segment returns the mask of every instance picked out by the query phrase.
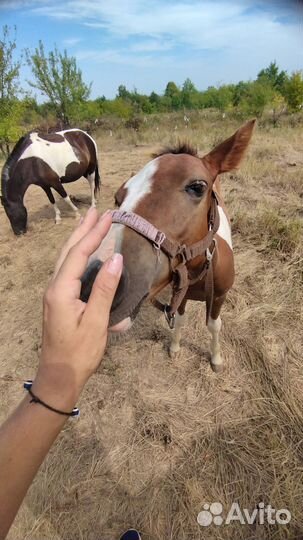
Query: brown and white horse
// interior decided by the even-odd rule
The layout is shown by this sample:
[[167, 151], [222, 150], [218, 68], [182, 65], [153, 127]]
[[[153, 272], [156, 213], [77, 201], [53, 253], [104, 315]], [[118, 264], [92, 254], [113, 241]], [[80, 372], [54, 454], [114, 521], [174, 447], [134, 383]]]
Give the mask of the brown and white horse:
[[100, 181], [96, 143], [90, 135], [80, 129], [70, 129], [47, 134], [36, 132], [31, 132], [24, 136], [18, 141], [4, 165], [1, 178], [1, 200], [14, 232], [18, 235], [27, 232], [27, 211], [23, 203], [24, 194], [31, 183], [40, 186], [45, 192], [55, 211], [55, 222], [59, 223], [61, 219], [60, 212], [57, 206], [51, 189], [57, 191], [74, 211], [76, 217], [80, 217], [78, 209], [72, 202], [62, 184], [75, 181], [83, 176], [88, 180], [91, 190], [91, 203], [95, 207], [95, 195], [99, 191]]
[[[208, 306], [207, 326], [211, 334], [211, 365], [215, 371], [220, 371], [222, 364], [219, 341], [221, 325], [220, 311], [228, 291], [232, 287], [234, 279], [234, 263], [230, 224], [220, 190], [219, 175], [238, 167], [251, 138], [255, 122], [254, 120], [245, 124], [232, 136], [217, 146], [203, 158], [199, 158], [196, 152], [187, 146], [170, 149], [160, 154], [147, 164], [142, 170], [121, 186], [116, 195], [116, 200], [122, 203], [118, 212], [113, 211], [113, 224], [105, 240], [92, 256], [82, 280], [81, 298], [86, 302], [96, 274], [102, 263], [114, 250], [124, 254], [124, 269], [114, 301], [110, 318], [110, 331], [123, 332], [130, 328], [144, 298], [153, 299], [168, 283], [173, 283], [173, 295], [171, 305], [164, 309], [169, 323], [173, 321], [175, 326], [169, 353], [174, 356], [180, 350], [180, 333], [184, 320], [185, 308], [187, 300], [205, 301]], [[178, 273], [177, 285], [172, 277]]]

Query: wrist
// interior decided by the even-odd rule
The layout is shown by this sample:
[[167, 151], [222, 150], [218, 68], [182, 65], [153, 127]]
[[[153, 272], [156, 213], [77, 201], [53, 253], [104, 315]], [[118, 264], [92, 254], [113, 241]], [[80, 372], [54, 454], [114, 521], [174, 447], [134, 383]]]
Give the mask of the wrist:
[[39, 367], [35, 380], [33, 382], [32, 389], [35, 395], [52, 407], [64, 411], [71, 411], [76, 404], [82, 391], [83, 385], [76, 381], [74, 376], [64, 367], [60, 366], [44, 366]]

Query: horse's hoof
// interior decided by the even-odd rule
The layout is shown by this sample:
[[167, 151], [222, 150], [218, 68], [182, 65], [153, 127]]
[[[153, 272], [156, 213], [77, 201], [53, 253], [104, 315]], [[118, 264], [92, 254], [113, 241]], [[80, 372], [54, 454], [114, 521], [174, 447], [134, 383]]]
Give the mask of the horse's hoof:
[[222, 373], [224, 369], [224, 365], [223, 363], [221, 364], [216, 364], [210, 363], [211, 367], [212, 370], [216, 373]]
[[81, 214], [80, 213], [76, 213], [75, 215], [75, 219], [79, 220], [81, 218]]
[[175, 351], [170, 349], [169, 350], [169, 356], [172, 360], [176, 360], [180, 354], [180, 350]]
[[62, 220], [61, 221], [61, 217], [60, 219], [56, 219], [55, 222], [56, 225], [60, 224]]

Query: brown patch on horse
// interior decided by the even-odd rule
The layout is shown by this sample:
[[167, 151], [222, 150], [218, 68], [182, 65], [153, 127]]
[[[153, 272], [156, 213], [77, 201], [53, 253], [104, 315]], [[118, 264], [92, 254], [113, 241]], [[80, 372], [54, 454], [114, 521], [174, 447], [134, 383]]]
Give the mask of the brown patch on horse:
[[43, 140], [54, 143], [61, 143], [64, 141], [64, 137], [60, 134], [54, 133], [42, 133], [38, 132], [38, 137]]
[[198, 151], [196, 147], [191, 143], [188, 141], [178, 141], [176, 145], [174, 146], [169, 146], [164, 148], [158, 152], [152, 154], [152, 158], [155, 158], [160, 157], [166, 154], [185, 154], [190, 155], [196, 157], [198, 156]]

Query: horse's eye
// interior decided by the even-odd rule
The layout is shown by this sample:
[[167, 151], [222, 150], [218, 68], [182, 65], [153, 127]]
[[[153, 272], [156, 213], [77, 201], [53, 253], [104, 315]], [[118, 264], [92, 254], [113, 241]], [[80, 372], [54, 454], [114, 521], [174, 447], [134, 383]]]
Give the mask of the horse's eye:
[[193, 182], [187, 186], [186, 185], [185, 191], [190, 195], [193, 197], [197, 198], [201, 198], [203, 195], [205, 191], [207, 186], [205, 182], [199, 181], [195, 181]]

